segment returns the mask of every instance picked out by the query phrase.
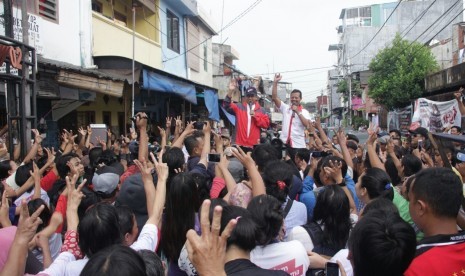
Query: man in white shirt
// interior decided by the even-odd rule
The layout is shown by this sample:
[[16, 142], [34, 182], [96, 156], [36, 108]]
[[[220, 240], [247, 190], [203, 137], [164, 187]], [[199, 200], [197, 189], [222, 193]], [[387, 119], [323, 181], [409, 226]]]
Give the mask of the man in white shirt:
[[283, 102], [277, 95], [277, 84], [282, 78], [281, 74], [276, 74], [274, 78], [272, 92], [272, 99], [276, 106], [283, 115], [282, 124], [282, 131], [280, 135], [280, 138], [284, 144], [286, 144], [290, 155], [293, 161], [295, 155], [296, 149], [306, 148], [305, 135], [305, 130], [310, 122], [310, 113], [302, 107], [301, 102], [302, 98], [302, 94], [300, 90], [294, 89], [290, 95], [290, 105]]

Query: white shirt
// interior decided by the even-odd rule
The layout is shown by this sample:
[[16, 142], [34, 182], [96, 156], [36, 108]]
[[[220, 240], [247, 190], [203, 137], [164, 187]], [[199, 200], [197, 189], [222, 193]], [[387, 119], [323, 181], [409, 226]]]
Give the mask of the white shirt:
[[309, 261], [307, 253], [303, 245], [298, 241], [291, 241], [287, 242], [281, 242], [270, 244], [266, 246], [258, 246], [251, 251], [250, 256], [251, 261], [258, 266], [265, 269], [282, 270], [291, 275], [305, 275], [309, 265]]
[[[80, 260], [76, 260], [72, 254], [68, 252], [62, 252], [48, 268], [38, 274], [38, 275], [63, 276], [61, 275], [69, 276], [74, 275], [79, 276], [81, 272], [89, 260], [86, 256]], [[154, 251], [157, 245], [158, 241], [158, 229], [156, 225], [150, 224], [145, 224], [142, 229], [137, 241], [130, 246], [133, 249], [137, 251], [142, 250], [149, 250]]]
[[[30, 191], [32, 192], [26, 192], [19, 197], [14, 201], [14, 204], [17, 206], [21, 206], [21, 203], [24, 198], [27, 202], [31, 201], [34, 194], [34, 190]], [[40, 198], [49, 206], [50, 206], [50, 200], [48, 195], [46, 191], [41, 188], [40, 194]]]
[[[282, 127], [282, 131], [280, 135], [280, 139], [285, 143], [287, 142], [289, 135], [289, 127], [291, 132], [290, 134], [291, 146], [293, 148], [306, 148], [305, 137], [305, 126], [302, 122], [297, 114], [295, 114], [293, 119], [292, 117], [294, 113], [288, 104], [281, 102], [279, 110], [283, 114]], [[306, 109], [302, 109], [301, 113], [305, 119], [310, 120], [310, 114]], [[291, 118], [292, 120], [292, 124], [290, 127]]]

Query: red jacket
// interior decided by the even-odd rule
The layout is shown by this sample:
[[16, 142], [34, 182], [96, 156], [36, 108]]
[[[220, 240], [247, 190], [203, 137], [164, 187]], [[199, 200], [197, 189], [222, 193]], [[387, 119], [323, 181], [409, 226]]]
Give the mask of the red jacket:
[[236, 144], [241, 146], [250, 147], [254, 145], [259, 143], [260, 135], [260, 128], [268, 128], [270, 124], [270, 121], [268, 116], [258, 102], [254, 104], [253, 108], [255, 115], [251, 117], [251, 124], [249, 136], [247, 136], [248, 119], [247, 108], [247, 103], [236, 104], [231, 102], [231, 98], [226, 96], [223, 105], [228, 112], [235, 114], [236, 120], [235, 130], [236, 134]]

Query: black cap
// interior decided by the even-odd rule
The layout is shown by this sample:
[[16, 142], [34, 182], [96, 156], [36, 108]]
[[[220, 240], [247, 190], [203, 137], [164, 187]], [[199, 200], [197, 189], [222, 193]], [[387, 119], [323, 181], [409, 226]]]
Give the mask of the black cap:
[[350, 134], [347, 134], [347, 140], [351, 140], [357, 142], [355, 143], [359, 143], [359, 139], [356, 135], [352, 134], [348, 133]]
[[257, 91], [255, 87], [251, 86], [252, 87], [247, 88], [246, 92], [246, 96], [253, 95], [253, 96], [257, 96]]

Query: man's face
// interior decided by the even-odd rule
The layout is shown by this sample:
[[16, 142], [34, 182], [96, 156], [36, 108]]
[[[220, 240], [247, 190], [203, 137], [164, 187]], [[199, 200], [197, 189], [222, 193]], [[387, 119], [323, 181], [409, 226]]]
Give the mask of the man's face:
[[422, 136], [424, 135], [418, 134], [413, 134], [412, 137], [412, 146], [416, 148], [418, 145], [418, 141], [421, 140], [424, 142], [425, 141], [425, 137]]
[[453, 127], [453, 129], [452, 127], [450, 133], [454, 135], [460, 135], [460, 134], [457, 129], [458, 128]]
[[291, 104], [294, 105], [300, 105], [301, 100], [300, 93], [296, 92], [292, 93], [291, 92], [290, 98]]
[[226, 137], [222, 137], [223, 147], [229, 147], [230, 145], [230, 139]]
[[257, 96], [254, 94], [250, 94], [246, 95], [247, 102], [250, 102], [255, 103], [257, 100]]

